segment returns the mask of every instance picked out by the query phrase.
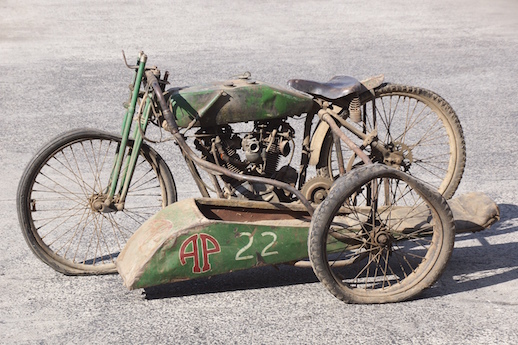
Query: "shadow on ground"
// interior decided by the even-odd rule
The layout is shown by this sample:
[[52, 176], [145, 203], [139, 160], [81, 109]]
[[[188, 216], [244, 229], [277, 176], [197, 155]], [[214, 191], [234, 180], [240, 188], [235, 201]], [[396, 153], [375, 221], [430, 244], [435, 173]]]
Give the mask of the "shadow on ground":
[[488, 287], [518, 279], [518, 242], [498, 243], [497, 236], [518, 232], [518, 206], [510, 204], [500, 204], [501, 220], [490, 229], [478, 233], [458, 235], [455, 241], [460, 244], [464, 241], [471, 241], [473, 245], [455, 248], [449, 263], [438, 285], [422, 294], [422, 298], [448, 295]]
[[[490, 286], [518, 279], [518, 242], [495, 244], [489, 243], [492, 237], [518, 231], [518, 205], [500, 204], [501, 220], [490, 229], [477, 233], [457, 235], [456, 242], [470, 241], [476, 244], [455, 249], [449, 264], [437, 285], [423, 293], [419, 298], [428, 298], [448, 295]], [[163, 285], [144, 289], [145, 299], [155, 299], [242, 290], [265, 288], [319, 282], [311, 269], [299, 268], [286, 265], [275, 267], [268, 266], [211, 277]]]
[[277, 267], [267, 266], [210, 277], [162, 285], [156, 287], [146, 288], [144, 292], [146, 299], [152, 299], [185, 296], [212, 293], [265, 288], [287, 286], [301, 284], [319, 282], [311, 268], [299, 268], [287, 265], [281, 265]]

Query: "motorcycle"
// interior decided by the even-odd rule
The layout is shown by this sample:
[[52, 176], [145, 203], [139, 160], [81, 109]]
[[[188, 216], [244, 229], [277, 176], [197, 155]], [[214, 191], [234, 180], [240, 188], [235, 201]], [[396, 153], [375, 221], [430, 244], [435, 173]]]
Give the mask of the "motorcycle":
[[[163, 208], [177, 201], [176, 184], [170, 169], [155, 147], [171, 138], [177, 145], [202, 197], [299, 205], [311, 216], [316, 206], [324, 201], [336, 180], [354, 170], [369, 172], [369, 166], [386, 165], [399, 173], [373, 176], [379, 180], [362, 200], [369, 207], [373, 191], [389, 179], [394, 179], [393, 186], [381, 188], [385, 199], [404, 200], [409, 192], [398, 184], [407, 180], [409, 186], [421, 186], [405, 179], [423, 179], [446, 199], [452, 197], [461, 180], [466, 158], [464, 138], [459, 120], [451, 106], [436, 93], [422, 88], [386, 83], [382, 75], [360, 81], [348, 76], [336, 76], [324, 83], [299, 79], [288, 80], [289, 89], [254, 80], [248, 72], [228, 80], [187, 87], [167, 87], [169, 74], [147, 64], [147, 56], [141, 52], [135, 65], [124, 64], [135, 71], [120, 136], [95, 129], [77, 129], [62, 134], [52, 140], [36, 154], [24, 171], [18, 190], [17, 204], [19, 219], [26, 241], [38, 258], [59, 272], [72, 275], [116, 273], [115, 261], [128, 239], [141, 224]], [[296, 131], [291, 121], [304, 120], [300, 143], [296, 143]], [[356, 203], [361, 192], [348, 191], [349, 203]], [[294, 167], [295, 151], [300, 152], [300, 166]], [[250, 124], [253, 128], [242, 131], [243, 124]], [[390, 241], [377, 233], [379, 242]]]

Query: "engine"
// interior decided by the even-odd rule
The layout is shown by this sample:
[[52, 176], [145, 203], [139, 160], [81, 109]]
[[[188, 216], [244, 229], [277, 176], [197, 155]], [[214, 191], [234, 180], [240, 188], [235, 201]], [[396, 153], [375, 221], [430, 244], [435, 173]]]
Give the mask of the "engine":
[[[234, 172], [277, 179], [295, 185], [297, 178], [297, 171], [288, 164], [279, 169], [279, 163], [282, 157], [286, 157], [290, 155], [292, 149], [290, 145], [293, 141], [294, 135], [294, 130], [284, 119], [267, 121], [255, 121], [252, 132], [236, 134], [229, 125], [207, 128], [202, 128], [195, 133], [195, 146], [202, 154], [203, 158], [222, 166]], [[222, 175], [225, 193], [228, 197], [241, 196], [255, 200], [282, 201], [290, 197], [270, 186], [255, 183], [251, 184], [247, 182], [243, 183]]]

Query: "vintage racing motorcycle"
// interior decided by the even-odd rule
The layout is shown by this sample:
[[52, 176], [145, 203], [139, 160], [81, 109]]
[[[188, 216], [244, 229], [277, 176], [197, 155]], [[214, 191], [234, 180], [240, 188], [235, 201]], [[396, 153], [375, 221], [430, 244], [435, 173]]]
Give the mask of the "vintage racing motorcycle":
[[[232, 261], [244, 266], [224, 268], [221, 272], [209, 263], [224, 246], [215, 234], [193, 237], [180, 248], [180, 265], [194, 259], [194, 268], [178, 279], [188, 279], [190, 274], [201, 273], [214, 274], [263, 264], [292, 263], [302, 266], [312, 266], [319, 277], [341, 299], [354, 302], [378, 302], [402, 300], [429, 286], [438, 278], [453, 248], [453, 221], [445, 199], [452, 197], [461, 179], [465, 164], [465, 145], [461, 125], [451, 106], [437, 94], [421, 88], [384, 83], [382, 75], [361, 81], [347, 76], [337, 76], [325, 83], [298, 79], [288, 81], [289, 89], [257, 81], [248, 72], [228, 80], [189, 87], [167, 87], [169, 73], [147, 65], [147, 56], [141, 52], [136, 65], [126, 65], [135, 72], [120, 136], [95, 129], [78, 129], [63, 133], [41, 149], [27, 166], [19, 185], [17, 204], [20, 223], [27, 242], [37, 257], [58, 271], [70, 275], [116, 273], [116, 261], [130, 237], [144, 222], [165, 207], [177, 201], [176, 185], [168, 165], [155, 149], [163, 141], [174, 139], [202, 196], [196, 204], [204, 215], [222, 221], [271, 223], [261, 236], [235, 227], [226, 243], [237, 241], [231, 255]], [[293, 227], [283, 236], [297, 239], [286, 256], [282, 256], [282, 229], [273, 232], [271, 222], [282, 225], [289, 218], [302, 222], [303, 233], [294, 236]], [[178, 220], [193, 207], [174, 212]], [[309, 231], [309, 223], [317, 205], [321, 205]], [[150, 229], [142, 242], [153, 243]], [[386, 298], [387, 286], [395, 291], [394, 297]], [[198, 259], [194, 249], [205, 250]], [[293, 162], [295, 156], [300, 159], [298, 166]], [[262, 246], [252, 254], [254, 245]], [[303, 133], [296, 133], [297, 124]], [[132, 287], [150, 286], [144, 283]]]

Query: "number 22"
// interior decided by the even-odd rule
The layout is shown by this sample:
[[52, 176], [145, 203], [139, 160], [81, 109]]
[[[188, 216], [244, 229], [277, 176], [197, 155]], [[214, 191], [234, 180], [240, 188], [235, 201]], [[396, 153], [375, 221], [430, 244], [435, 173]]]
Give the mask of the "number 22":
[[[253, 259], [253, 255], [241, 255], [252, 246], [254, 238], [251, 233], [247, 232], [241, 232], [239, 237], [245, 236], [249, 236], [249, 240], [247, 244], [243, 247], [236, 253], [235, 260], [239, 261], [240, 260], [246, 260]], [[261, 256], [263, 257], [278, 254], [278, 251], [268, 251], [271, 247], [277, 240], [277, 235], [272, 232], [263, 232], [261, 235], [262, 237], [267, 236], [272, 236], [272, 241], [265, 246], [261, 252]]]

